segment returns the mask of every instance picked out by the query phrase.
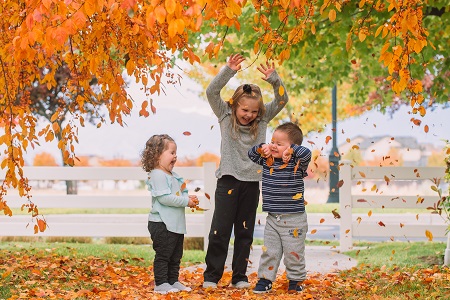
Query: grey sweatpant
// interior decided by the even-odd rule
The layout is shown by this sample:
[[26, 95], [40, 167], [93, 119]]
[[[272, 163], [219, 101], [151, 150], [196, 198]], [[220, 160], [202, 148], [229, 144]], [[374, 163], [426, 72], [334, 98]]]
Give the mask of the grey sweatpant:
[[271, 281], [275, 281], [281, 258], [284, 254], [284, 263], [286, 270], [288, 280], [303, 281], [306, 279], [305, 253], [305, 239], [308, 228], [306, 211], [305, 213], [299, 213], [278, 215], [269, 213], [266, 218], [266, 223], [264, 231], [264, 243], [263, 252], [261, 256], [258, 272], [258, 277], [267, 279]]

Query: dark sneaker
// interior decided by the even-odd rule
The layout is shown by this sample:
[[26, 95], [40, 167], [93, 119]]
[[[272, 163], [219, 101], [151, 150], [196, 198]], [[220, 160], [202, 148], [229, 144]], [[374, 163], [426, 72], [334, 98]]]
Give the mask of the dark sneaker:
[[254, 293], [264, 293], [268, 292], [272, 290], [272, 282], [269, 280], [262, 278], [260, 278], [255, 287], [253, 290]]
[[288, 292], [302, 292], [304, 288], [300, 281], [294, 281], [290, 280], [289, 283]]

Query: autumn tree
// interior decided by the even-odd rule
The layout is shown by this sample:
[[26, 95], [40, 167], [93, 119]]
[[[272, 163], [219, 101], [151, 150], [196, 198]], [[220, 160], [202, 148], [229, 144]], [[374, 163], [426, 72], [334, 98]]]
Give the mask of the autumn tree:
[[217, 165], [215, 166], [218, 167], [220, 162], [220, 156], [217, 155], [213, 153], [207, 152], [205, 152], [198, 157], [197, 157], [196, 161], [196, 165], [199, 166], [204, 166], [202, 165], [206, 162], [213, 162]]
[[58, 165], [53, 155], [47, 152], [43, 152], [36, 154], [33, 160], [33, 166], [58, 166]]
[[441, 152], [435, 151], [434, 150], [428, 158], [427, 162], [427, 166], [434, 167], [444, 167], [446, 166], [445, 157], [444, 151], [439, 151]]
[[[289, 75], [286, 84], [291, 95], [300, 95], [305, 87], [317, 90], [350, 80], [355, 103], [366, 105], [369, 92], [379, 92], [379, 96], [373, 98], [373, 105], [389, 106], [397, 99], [407, 99], [414, 113], [425, 114], [427, 105], [436, 102], [448, 102], [448, 30], [441, 24], [448, 24], [449, 5], [446, 0], [418, 0], [398, 1], [365, 0], [355, 1], [343, 0], [331, 1], [294, 0], [266, 1], [227, 0], [221, 1], [199, 0], [178, 1], [174, 0], [65, 0], [30, 0], [19, 2], [7, 0], [1, 5], [0, 66], [0, 108], [2, 112], [0, 123], [4, 128], [4, 134], [0, 136], [0, 145], [5, 156], [1, 163], [2, 169], [6, 169], [5, 180], [1, 184], [0, 209], [7, 215], [13, 214], [2, 197], [12, 188], [28, 199], [27, 209], [37, 219], [40, 213], [30, 200], [30, 187], [23, 171], [23, 152], [38, 145], [38, 135], [48, 141], [54, 140], [56, 132], [62, 133], [57, 147], [63, 152], [63, 162], [74, 166], [78, 126], [83, 126], [87, 113], [86, 104], [97, 110], [106, 107], [107, 117], [98, 121], [98, 128], [104, 121], [123, 124], [123, 118], [136, 106], [140, 107], [140, 115], [149, 117], [149, 111], [155, 111], [152, 105], [152, 95], [164, 92], [167, 85], [180, 83], [181, 76], [174, 73], [176, 58], [182, 59], [191, 64], [200, 61], [200, 57], [221, 59], [238, 49], [249, 56], [250, 51], [267, 60], [276, 60], [284, 65]], [[37, 114], [29, 90], [36, 82], [47, 85], [48, 89], [56, 86], [55, 74], [59, 68], [68, 66], [69, 75], [62, 93], [75, 96], [74, 101], [60, 101], [60, 109], [51, 116], [51, 125], [36, 133]], [[126, 76], [142, 84], [147, 99], [133, 99], [126, 92]], [[430, 86], [422, 84], [423, 74], [429, 74]], [[66, 121], [61, 127], [57, 121], [64, 117]], [[311, 97], [313, 106], [318, 97]]]

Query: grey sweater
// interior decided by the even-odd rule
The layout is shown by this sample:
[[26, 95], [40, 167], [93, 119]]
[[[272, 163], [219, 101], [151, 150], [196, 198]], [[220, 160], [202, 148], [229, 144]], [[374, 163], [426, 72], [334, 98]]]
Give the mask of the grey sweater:
[[248, 158], [248, 152], [251, 147], [258, 144], [266, 142], [266, 133], [268, 124], [282, 109], [288, 101], [288, 97], [286, 91], [283, 95], [279, 95], [279, 87], [283, 85], [284, 90], [286, 90], [278, 74], [274, 71], [267, 80], [273, 87], [275, 99], [270, 102], [265, 104], [266, 112], [262, 117], [258, 125], [258, 132], [255, 140], [253, 137], [248, 126], [239, 126], [239, 135], [236, 137], [232, 132], [232, 120], [231, 116], [232, 112], [227, 102], [222, 99], [220, 95], [221, 90], [237, 72], [226, 66], [225, 66], [211, 82], [207, 88], [206, 93], [208, 101], [214, 113], [218, 118], [221, 134], [221, 158], [219, 167], [216, 171], [216, 177], [220, 178], [225, 175], [230, 175], [241, 181], [260, 181], [262, 177], [261, 170], [261, 166], [254, 163]]

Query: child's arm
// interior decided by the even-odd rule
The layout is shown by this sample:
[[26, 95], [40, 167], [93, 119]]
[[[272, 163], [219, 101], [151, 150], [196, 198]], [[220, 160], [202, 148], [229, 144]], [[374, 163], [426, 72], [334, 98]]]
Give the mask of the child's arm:
[[184, 190], [176, 194], [172, 194], [171, 187], [166, 176], [163, 172], [159, 171], [153, 171], [149, 180], [149, 184], [151, 193], [154, 198], [163, 205], [175, 207], [184, 207], [188, 206], [189, 202], [189, 197]]
[[288, 96], [284, 85], [281, 79], [275, 69], [274, 63], [270, 64], [267, 61], [266, 65], [261, 64], [257, 69], [265, 76], [261, 78], [268, 82], [272, 85], [274, 93], [274, 98], [271, 102], [266, 104], [266, 117], [269, 121], [275, 117], [284, 107], [288, 101]]
[[162, 204], [167, 206], [178, 207], [187, 207], [189, 203], [189, 197], [183, 196], [178, 196], [174, 194], [166, 194], [159, 196], [155, 197], [157, 201], [158, 201]]
[[225, 67], [221, 69], [214, 79], [210, 83], [206, 90], [207, 99], [215, 115], [220, 119], [228, 110], [228, 104], [221, 98], [220, 93], [222, 89], [241, 67], [240, 63], [241, 64], [244, 59], [240, 54], [231, 55]]
[[298, 169], [302, 172], [303, 177], [305, 177], [309, 174], [307, 174], [307, 169], [311, 159], [311, 151], [307, 148], [303, 146], [292, 144], [291, 147], [293, 151], [292, 156], [294, 159], [295, 164], [298, 165]]
[[267, 160], [263, 157], [264, 151], [263, 153], [262, 147], [267, 144], [262, 144], [254, 146], [248, 151], [248, 153], [249, 159], [256, 163], [260, 165], [264, 165], [265, 160]]

